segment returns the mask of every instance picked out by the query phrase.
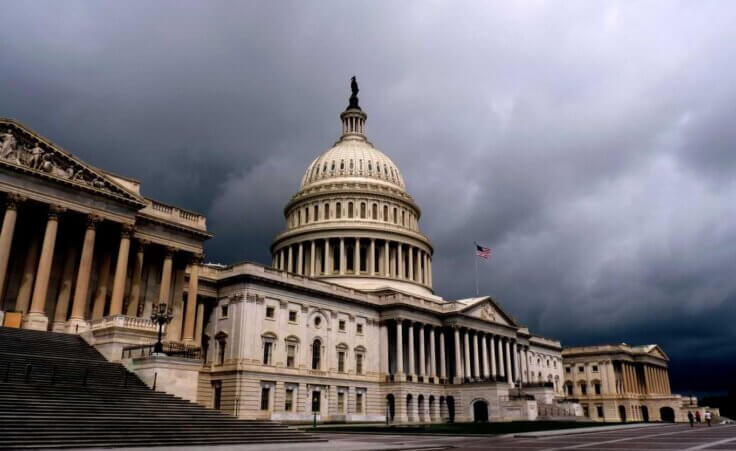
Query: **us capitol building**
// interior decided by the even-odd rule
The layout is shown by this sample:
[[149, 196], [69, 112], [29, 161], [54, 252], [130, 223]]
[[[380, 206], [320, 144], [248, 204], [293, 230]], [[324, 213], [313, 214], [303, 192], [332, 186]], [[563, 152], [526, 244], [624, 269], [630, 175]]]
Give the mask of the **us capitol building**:
[[[272, 266], [248, 262], [228, 266], [202, 263], [203, 243], [211, 237], [203, 215], [142, 196], [138, 181], [90, 166], [15, 120], [0, 119], [0, 186], [5, 202], [0, 241], [0, 319], [5, 326], [80, 334], [110, 360], [121, 361], [156, 388], [240, 417], [289, 421], [365, 421], [420, 422], [530, 420], [586, 416], [599, 421], [681, 419], [682, 398], [669, 392], [666, 355], [658, 346], [632, 347], [625, 345], [563, 349], [559, 341], [535, 335], [487, 296], [451, 301], [433, 293], [432, 242], [420, 229], [421, 210], [408, 192], [399, 168], [366, 138], [366, 114], [359, 105], [355, 80], [348, 108], [340, 116], [343, 131], [338, 141], [308, 166], [298, 189], [285, 206], [286, 228], [271, 242]], [[164, 331], [169, 355], [148, 355], [158, 329], [149, 317], [160, 302], [172, 309], [173, 318]]]

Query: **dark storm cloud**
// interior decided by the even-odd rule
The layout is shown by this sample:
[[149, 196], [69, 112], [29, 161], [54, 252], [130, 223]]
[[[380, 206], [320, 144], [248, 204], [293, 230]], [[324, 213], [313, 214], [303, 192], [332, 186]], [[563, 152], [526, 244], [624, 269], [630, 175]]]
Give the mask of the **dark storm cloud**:
[[705, 385], [724, 386], [725, 362], [735, 359], [736, 251], [736, 119], [733, 50], [735, 9], [729, 2], [572, 2], [418, 3], [278, 2], [33, 3], [4, 5], [5, 22], [0, 29], [0, 114], [16, 118], [95, 165], [141, 179], [145, 195], [208, 213], [210, 228], [218, 235], [208, 246], [208, 259], [225, 263], [245, 259], [269, 262], [269, 241], [283, 226], [282, 207], [297, 188], [307, 164], [337, 139], [339, 112], [346, 106], [348, 76], [358, 74], [370, 139], [396, 161], [423, 212], [421, 226], [435, 244], [435, 283], [438, 293], [451, 298], [474, 294], [472, 239], [491, 245], [494, 260], [481, 266], [481, 287], [533, 330], [575, 344], [617, 341], [661, 343], [676, 362], [680, 383], [696, 388], [686, 369], [693, 362], [716, 373]]

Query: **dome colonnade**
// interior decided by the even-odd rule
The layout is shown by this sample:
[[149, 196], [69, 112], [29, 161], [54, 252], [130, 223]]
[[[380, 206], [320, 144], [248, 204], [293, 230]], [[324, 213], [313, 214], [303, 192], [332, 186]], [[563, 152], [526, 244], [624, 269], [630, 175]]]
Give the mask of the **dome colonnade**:
[[429, 239], [419, 231], [420, 209], [407, 192], [399, 169], [387, 156], [373, 146], [364, 135], [366, 115], [357, 104], [357, 97], [341, 115], [343, 134], [333, 147], [314, 160], [307, 169], [298, 191], [284, 209], [287, 228], [274, 239], [271, 249], [275, 268], [311, 277], [326, 279], [355, 288], [376, 289], [388, 286], [425, 294], [431, 294], [432, 280], [431, 262], [433, 249]]

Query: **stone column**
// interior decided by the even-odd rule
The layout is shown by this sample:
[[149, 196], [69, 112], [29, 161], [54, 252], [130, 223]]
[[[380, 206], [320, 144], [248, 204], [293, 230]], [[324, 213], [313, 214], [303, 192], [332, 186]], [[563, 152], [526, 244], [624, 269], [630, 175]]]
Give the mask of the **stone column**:
[[440, 357], [440, 378], [444, 380], [447, 378], [445, 346], [444, 331], [440, 328], [439, 335]]
[[496, 364], [495, 345], [495, 336], [492, 335], [489, 337], [490, 355], [491, 379], [495, 380], [497, 376]]
[[426, 373], [426, 365], [425, 346], [425, 342], [424, 325], [420, 325], [419, 328], [419, 376], [424, 377]]
[[382, 376], [389, 374], [389, 343], [388, 328], [385, 322], [381, 322], [379, 328], [380, 326], [380, 357], [379, 355], [380, 371]]
[[455, 383], [460, 383], [463, 378], [463, 366], [461, 354], [460, 337], [460, 332], [458, 327], [454, 327], [454, 336], [455, 358]]
[[383, 258], [384, 267], [383, 269], [385, 278], [386, 277], [390, 277], [390, 246], [388, 241], [384, 241], [384, 247]]
[[202, 341], [202, 335], [204, 324], [204, 307], [205, 307], [203, 303], [198, 303], [197, 307], [196, 318], [195, 336], [194, 341], [195, 345], [201, 345]]
[[190, 343], [194, 341], [195, 318], [198, 295], [198, 280], [201, 256], [195, 256], [191, 261], [185, 314], [184, 319], [184, 327], [182, 339], [185, 343]]
[[101, 319], [104, 315], [104, 311], [107, 297], [109, 273], [110, 273], [111, 259], [111, 255], [109, 251], [105, 252], [103, 249], [104, 254], [103, 254], [99, 269], [97, 283], [95, 291], [92, 314], [90, 319], [95, 320]]
[[96, 232], [96, 227], [100, 220], [98, 217], [90, 216], [88, 218], [86, 228], [77, 276], [72, 308], [72, 312], [66, 328], [68, 333], [82, 332], [87, 329], [86, 315], [89, 284], [94, 253], [94, 248]]
[[126, 314], [129, 316], [138, 316], [139, 303], [140, 299], [143, 268], [145, 248], [147, 242], [140, 240], [139, 239], [134, 262], [128, 306]]
[[510, 344], [510, 340], [506, 338], [505, 345], [505, 349], [506, 367], [505, 372], [506, 370], [507, 378], [508, 382], [512, 385], [514, 384], [512, 370], [511, 365]]
[[505, 379], [506, 377], [505, 367], [504, 338], [500, 336], [497, 337], [498, 353], [498, 369], [500, 378]]
[[402, 279], [404, 278], [404, 268], [402, 251], [403, 245], [402, 243], [398, 242], [397, 245], [397, 270], [396, 275], [397, 273], [397, 278]]
[[471, 362], [470, 354], [469, 335], [469, 331], [467, 328], [464, 333], [464, 362], [465, 360], [464, 376], [467, 380], [472, 378]]
[[524, 347], [522, 347], [521, 354], [522, 360], [521, 358], [522, 366], [522, 376], [525, 382], [529, 383], [530, 381], [529, 375], [528, 356], [527, 349]]
[[414, 251], [413, 247], [409, 244], [407, 251], [408, 267], [408, 271], [407, 278], [410, 280], [415, 281], [414, 264]]
[[298, 251], [297, 258], [298, 258], [296, 266], [296, 270], [297, 274], [302, 275], [303, 275], [303, 263], [304, 257], [303, 255], [304, 251], [303, 247], [303, 243], [300, 242], [298, 246]]
[[124, 292], [127, 276], [128, 258], [130, 246], [130, 235], [132, 230], [132, 226], [123, 225], [120, 241], [112, 292], [109, 316], [122, 314]]
[[408, 325], [408, 369], [407, 374], [414, 377], [415, 371], [414, 339], [413, 328], [413, 322], [409, 320]]
[[288, 248], [287, 267], [287, 272], [293, 272], [294, 268], [293, 263], [293, 246], [289, 244]]
[[368, 259], [369, 265], [368, 275], [375, 275], [375, 249], [376, 251], [375, 243], [375, 239], [371, 239], [370, 242], [370, 254]]
[[35, 280], [30, 310], [28, 315], [23, 319], [23, 328], [28, 329], [43, 330], [47, 330], [48, 326], [48, 318], [45, 313], [45, 307], [48, 290], [48, 286], [53, 258], [54, 250], [58, 228], [58, 224], [59, 214], [64, 210], [60, 207], [52, 205], [49, 208], [47, 221], [41, 253]]
[[426, 271], [427, 277], [425, 284], [429, 285], [427, 286], [432, 286], [433, 282], [432, 277], [432, 268], [431, 257], [428, 253], [426, 256], [427, 267]]
[[70, 302], [74, 279], [74, 272], [76, 264], [77, 254], [77, 248], [72, 245], [68, 250], [62, 272], [62, 277], [60, 286], [57, 295], [56, 305], [54, 313], [54, 321], [51, 329], [56, 332], [64, 332]]
[[354, 274], [359, 276], [360, 272], [360, 264], [361, 260], [360, 255], [360, 238], [355, 238], [354, 256], [353, 261], [354, 265]]
[[482, 347], [481, 345], [482, 359], [482, 375], [484, 379], [488, 379], [489, 375], [488, 355], [487, 342], [487, 335], [481, 336], [481, 341]]
[[23, 273], [22, 277], [16, 298], [16, 311], [22, 312], [24, 315], [28, 313], [38, 261], [39, 246], [41, 245], [39, 236], [34, 233], [31, 237], [31, 240], [26, 251]]
[[169, 304], [170, 302], [170, 295], [173, 259], [173, 255], [176, 249], [172, 247], [167, 247], [165, 253], [162, 270], [160, 287], [159, 298], [154, 304], [164, 303]]
[[401, 319], [397, 319], [396, 322], [396, 374], [402, 376], [403, 376], [404, 372], [403, 363], [403, 346], [402, 327], [402, 323]]
[[474, 366], [473, 373], [473, 377], [477, 379], [480, 378], [481, 373], [480, 368], [479, 356], [478, 333], [476, 330], [473, 335], [473, 362]]
[[[429, 334], [430, 344], [430, 369], [429, 376], [435, 378], [437, 375], [436, 370], [437, 366], [436, 353], [435, 348], [436, 350], [435, 337], [435, 326], [430, 326]], [[436, 402], [439, 402], [438, 398]], [[436, 379], [434, 382], [437, 383]]]
[[340, 254], [340, 264], [339, 269], [340, 267], [339, 274], [343, 276], [346, 272], [346, 267], [347, 267], [345, 247], [344, 238], [340, 238], [339, 250]]
[[310, 251], [310, 267], [309, 276], [314, 278], [317, 274], [316, 267], [316, 244], [315, 240], [311, 240]]
[[332, 264], [330, 256], [330, 243], [329, 239], [325, 239], [324, 242], [323, 256], [324, 264], [324, 274], [327, 275], [331, 274], [332, 268], [331, 264]]
[[285, 268], [285, 260], [284, 262], [285, 257], [284, 250], [282, 249], [278, 251], [278, 258], [279, 262], [278, 269], [283, 271]]
[[8, 268], [8, 264], [17, 216], [18, 203], [22, 201], [22, 197], [8, 193], [6, 200], [6, 209], [0, 234], [0, 297], [4, 297]]

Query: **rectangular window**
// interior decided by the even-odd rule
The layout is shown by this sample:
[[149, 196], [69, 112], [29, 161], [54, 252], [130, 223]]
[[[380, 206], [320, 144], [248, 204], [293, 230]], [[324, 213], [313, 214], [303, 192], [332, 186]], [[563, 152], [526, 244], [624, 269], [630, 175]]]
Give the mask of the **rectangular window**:
[[227, 318], [228, 314], [228, 305], [224, 305], [222, 306], [221, 307], [221, 317], [223, 318]]
[[603, 406], [599, 406], [601, 405], [597, 406], [596, 405], [597, 415], [599, 418], [603, 418], [604, 416]]
[[271, 360], [273, 343], [271, 342], [264, 342], [263, 360], [263, 364], [265, 365], [269, 365], [271, 364]]
[[571, 368], [569, 367], [565, 367], [565, 371], [566, 373], [570, 373], [571, 372]]
[[269, 410], [269, 402], [270, 388], [268, 387], [262, 387], [261, 394], [261, 410]]
[[288, 368], [294, 368], [295, 361], [296, 345], [290, 344], [288, 345], [287, 346], [287, 359], [286, 363]]
[[362, 374], [363, 372], [363, 367], [362, 369], [363, 361], [363, 355], [361, 354], [356, 354], [356, 373], [358, 374]]
[[598, 367], [597, 365], [593, 365], [592, 368], [592, 372], [598, 372]]
[[584, 368], [585, 367], [581, 366], [579, 368], [578, 366], [579, 373], [583, 373], [584, 372]]
[[345, 393], [343, 392], [338, 392], [338, 404], [337, 409], [338, 407], [338, 413], [342, 414], [344, 411]]
[[338, 372], [344, 372], [345, 356], [345, 352], [341, 351], [339, 352], [338, 353]]
[[357, 324], [356, 327], [356, 332], [358, 335], [362, 335], [363, 333], [363, 325], [361, 324]]
[[275, 311], [274, 307], [267, 307], [266, 310], [266, 317], [269, 318], [274, 318], [275, 312]]
[[582, 395], [587, 395], [587, 388], [586, 384], [581, 384], [580, 386], [580, 390]]
[[359, 392], [357, 393], [356, 394], [356, 405], [355, 407], [356, 413], [363, 413], [363, 394]]
[[296, 322], [297, 320], [297, 312], [292, 310], [293, 311], [289, 311], [289, 322]]
[[601, 384], [597, 383], [595, 385], [594, 383], [594, 388], [596, 396], [597, 395], [601, 395]]
[[294, 391], [293, 388], [287, 388], [285, 394], [285, 399], [284, 410], [287, 411], [292, 411], [293, 409], [293, 395]]
[[589, 417], [589, 407], [587, 405], [583, 405], [583, 413], [585, 417]]
[[338, 327], [340, 331], [345, 331], [346, 324], [345, 320], [340, 320], [338, 326]]

